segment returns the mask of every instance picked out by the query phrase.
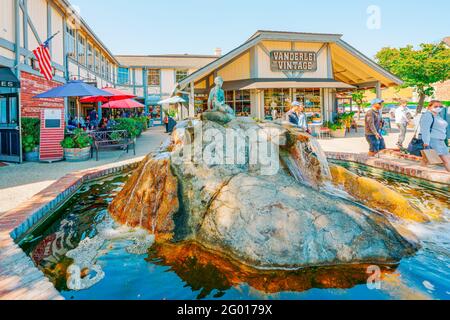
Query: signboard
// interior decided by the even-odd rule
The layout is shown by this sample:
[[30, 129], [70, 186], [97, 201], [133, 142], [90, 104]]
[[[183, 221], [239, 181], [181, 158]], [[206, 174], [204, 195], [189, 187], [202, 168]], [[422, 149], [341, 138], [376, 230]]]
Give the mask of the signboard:
[[308, 72], [313, 72], [317, 71], [317, 53], [308, 51], [272, 51], [270, 54], [271, 66], [271, 70], [275, 72], [285, 71]]
[[60, 144], [64, 137], [64, 112], [63, 107], [59, 108], [49, 108], [41, 109], [41, 113], [40, 117], [41, 121], [40, 144], [40, 160], [50, 162], [62, 160], [64, 157], [64, 153], [62, 148]]
[[58, 109], [46, 109], [44, 110], [45, 128], [48, 129], [52, 129], [61, 128], [61, 118], [62, 110]]

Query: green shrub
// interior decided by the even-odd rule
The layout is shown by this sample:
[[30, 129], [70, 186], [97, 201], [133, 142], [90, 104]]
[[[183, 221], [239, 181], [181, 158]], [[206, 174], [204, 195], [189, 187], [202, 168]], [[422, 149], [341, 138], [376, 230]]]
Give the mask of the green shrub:
[[92, 139], [84, 130], [80, 129], [76, 129], [73, 133], [74, 134], [66, 136], [64, 140], [62, 141], [61, 142], [61, 146], [66, 149], [81, 149], [86, 148], [92, 145], [93, 141]]
[[129, 137], [134, 138], [135, 138], [140, 135], [143, 129], [142, 130], [142, 125], [139, 125], [137, 121], [133, 119], [129, 118], [119, 118], [121, 119], [116, 119], [116, 124], [113, 129], [114, 130], [124, 130], [128, 132]]
[[39, 146], [40, 142], [40, 119], [34, 118], [22, 118], [21, 121], [22, 144], [24, 152], [32, 152], [35, 148]]
[[143, 129], [142, 131], [146, 131], [148, 128], [148, 118], [144, 116], [140, 117], [137, 117], [133, 118], [135, 121], [141, 124]]

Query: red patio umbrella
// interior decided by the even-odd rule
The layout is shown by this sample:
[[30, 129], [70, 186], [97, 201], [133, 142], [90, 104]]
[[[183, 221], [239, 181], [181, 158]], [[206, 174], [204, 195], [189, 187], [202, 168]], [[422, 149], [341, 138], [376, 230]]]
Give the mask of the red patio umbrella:
[[144, 105], [132, 99], [124, 99], [126, 100], [122, 100], [112, 101], [108, 103], [103, 105], [102, 108], [109, 109], [127, 109], [142, 108], [146, 107]]
[[90, 96], [80, 99], [81, 104], [82, 103], [97, 103], [95, 102], [107, 103], [111, 101], [115, 101], [119, 100], [130, 99], [137, 97], [136, 96], [111, 87], [106, 87], [101, 89], [113, 95], [109, 97], [101, 96]]

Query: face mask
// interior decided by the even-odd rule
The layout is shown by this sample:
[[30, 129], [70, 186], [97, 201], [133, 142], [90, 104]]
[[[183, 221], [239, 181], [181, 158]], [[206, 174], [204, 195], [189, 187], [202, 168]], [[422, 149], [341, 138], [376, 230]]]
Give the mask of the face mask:
[[439, 113], [444, 109], [440, 107], [437, 108], [436, 109], [435, 107], [434, 112]]

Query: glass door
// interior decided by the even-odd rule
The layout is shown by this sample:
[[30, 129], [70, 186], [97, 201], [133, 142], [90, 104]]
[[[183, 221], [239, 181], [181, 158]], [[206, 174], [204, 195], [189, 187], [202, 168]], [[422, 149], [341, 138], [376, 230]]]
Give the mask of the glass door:
[[0, 94], [0, 161], [15, 162], [20, 163], [21, 161], [20, 129], [19, 124], [19, 110], [17, 94]]

